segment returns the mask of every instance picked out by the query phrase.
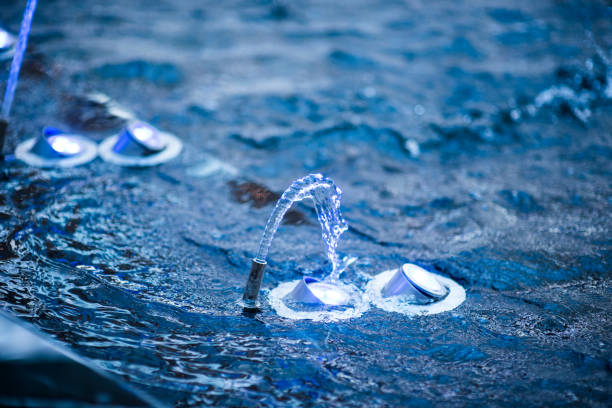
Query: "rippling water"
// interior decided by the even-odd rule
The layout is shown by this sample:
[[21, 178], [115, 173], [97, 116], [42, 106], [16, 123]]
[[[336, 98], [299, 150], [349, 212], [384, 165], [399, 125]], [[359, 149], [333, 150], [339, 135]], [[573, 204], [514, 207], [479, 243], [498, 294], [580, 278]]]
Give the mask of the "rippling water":
[[[119, 104], [185, 141], [185, 151], [174, 161], [154, 169], [128, 170], [98, 161], [72, 170], [42, 171], [11, 162], [3, 166], [0, 194], [0, 301], [7, 308], [111, 372], [175, 406], [228, 405], [425, 406], [551, 404], [609, 405], [612, 387], [611, 243], [612, 102], [610, 4], [604, 1], [440, 2], [290, 2], [110, 1], [86, 6], [60, 0], [39, 4], [16, 97], [7, 151], [48, 124], [82, 132], [98, 141], [117, 130], [124, 120]], [[316, 171], [332, 178], [343, 191], [342, 211], [350, 226], [338, 247], [339, 254], [359, 257], [341, 276], [364, 290], [370, 278], [405, 261], [415, 261], [463, 284], [468, 299], [454, 312], [412, 318], [373, 307], [360, 318], [327, 324], [279, 318], [268, 306], [259, 315], [243, 315], [237, 303], [267, 217], [284, 188], [294, 179]], [[303, 202], [288, 213], [269, 254], [263, 292], [306, 274], [322, 277], [330, 273], [314, 208]], [[23, 10], [23, 2], [7, 1], [0, 6], [0, 17], [15, 32]], [[90, 92], [105, 92], [114, 102], [88, 98]]]

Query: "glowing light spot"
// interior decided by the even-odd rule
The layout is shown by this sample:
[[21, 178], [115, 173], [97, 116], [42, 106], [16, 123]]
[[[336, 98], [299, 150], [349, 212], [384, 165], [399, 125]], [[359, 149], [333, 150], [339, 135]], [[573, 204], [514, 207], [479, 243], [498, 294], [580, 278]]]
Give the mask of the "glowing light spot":
[[313, 294], [318, 298], [325, 304], [335, 306], [348, 304], [349, 300], [349, 295], [345, 292], [337, 287], [333, 285], [321, 282], [316, 282], [308, 285]]
[[0, 29], [0, 49], [3, 49], [8, 47], [12, 45], [13, 41], [10, 34], [9, 34], [5, 31]]
[[65, 155], [75, 155], [81, 152], [82, 148], [80, 144], [69, 137], [59, 135], [49, 137], [49, 142], [53, 149], [58, 152]]
[[136, 139], [140, 141], [145, 142], [149, 139], [154, 135], [154, 130], [151, 128], [145, 125], [140, 124], [142, 125], [137, 125], [132, 128], [132, 133]]
[[141, 143], [148, 148], [155, 150], [161, 150], [164, 146], [164, 142], [160, 137], [159, 133], [156, 129], [151, 126], [141, 122], [131, 125], [130, 128], [130, 133], [137, 141]]
[[382, 292], [387, 283], [398, 270], [394, 269], [379, 273], [367, 283], [365, 298], [379, 308], [389, 312], [395, 312], [410, 316], [419, 315], [431, 315], [452, 310], [462, 304], [466, 299], [466, 293], [463, 287], [451, 279], [438, 275], [434, 276], [444, 287], [448, 288], [448, 295], [443, 299], [432, 303], [424, 304], [414, 304], [399, 296], [385, 297]]
[[407, 278], [415, 284], [419, 289], [437, 296], [441, 296], [447, 293], [445, 289], [436, 278], [433, 274], [416, 265], [407, 263], [402, 266], [402, 269]]

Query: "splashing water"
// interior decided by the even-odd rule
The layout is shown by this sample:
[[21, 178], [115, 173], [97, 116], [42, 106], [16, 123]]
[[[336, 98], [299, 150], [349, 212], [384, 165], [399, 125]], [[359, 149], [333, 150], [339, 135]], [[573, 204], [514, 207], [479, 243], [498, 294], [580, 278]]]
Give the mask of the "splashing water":
[[269, 218], [261, 240], [256, 260], [265, 261], [273, 238], [283, 217], [294, 202], [310, 198], [314, 201], [316, 211], [322, 230], [322, 236], [326, 245], [327, 255], [331, 262], [333, 267], [330, 280], [334, 281], [338, 279], [341, 271], [339, 258], [336, 252], [336, 248], [341, 234], [348, 229], [348, 225], [340, 213], [340, 205], [342, 192], [331, 179], [324, 177], [320, 174], [312, 174], [294, 181], [291, 185], [282, 195]]
[[37, 4], [37, 0], [28, 0], [24, 14], [14, 55], [11, 66], [2, 107], [2, 117], [8, 119], [12, 105], [23, 58], [27, 44], [32, 22], [34, 12]]

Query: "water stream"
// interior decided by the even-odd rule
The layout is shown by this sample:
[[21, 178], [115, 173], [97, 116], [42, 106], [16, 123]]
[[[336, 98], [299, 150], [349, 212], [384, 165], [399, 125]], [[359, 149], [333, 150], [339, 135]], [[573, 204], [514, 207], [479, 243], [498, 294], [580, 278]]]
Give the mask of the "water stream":
[[340, 235], [348, 229], [348, 225], [341, 215], [340, 208], [342, 191], [336, 186], [332, 180], [319, 174], [311, 174], [294, 181], [291, 185], [281, 196], [268, 220], [259, 248], [256, 258], [261, 261], [265, 261], [271, 243], [283, 217], [294, 202], [309, 198], [314, 201], [316, 211], [322, 230], [322, 236], [326, 246], [327, 255], [333, 266], [330, 280], [334, 281], [338, 279], [341, 271], [339, 258], [336, 250]]
[[9, 117], [17, 84], [22, 63], [31, 27], [34, 12], [37, 4], [37, 0], [28, 0], [24, 14], [19, 34], [15, 53], [13, 57], [2, 106], [2, 117], [7, 118]]

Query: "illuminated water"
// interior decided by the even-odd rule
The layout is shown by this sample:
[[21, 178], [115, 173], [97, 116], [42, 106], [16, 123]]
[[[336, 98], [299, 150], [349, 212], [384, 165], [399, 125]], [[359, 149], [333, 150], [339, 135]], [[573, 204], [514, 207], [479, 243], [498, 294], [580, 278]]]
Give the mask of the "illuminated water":
[[[185, 149], [175, 160], [153, 168], [126, 169], [98, 160], [83, 167], [46, 171], [11, 161], [0, 169], [0, 305], [127, 382], [176, 407], [220, 406], [443, 407], [470, 406], [609, 406], [612, 386], [611, 296], [612, 122], [610, 59], [612, 44], [609, 4], [604, 1], [387, 1], [178, 1], [110, 0], [102, 2], [39, 1], [15, 97], [4, 153], [50, 124], [101, 141], [125, 125], [125, 111], [183, 140]], [[379, 274], [407, 262], [417, 263], [462, 285], [467, 299], [455, 310], [423, 316], [389, 312], [374, 304], [357, 318], [332, 321], [295, 320], [279, 316], [270, 304], [272, 291], [307, 274], [322, 279], [333, 269], [321, 243], [321, 228], [310, 200], [294, 203], [281, 222], [267, 258], [261, 313], [250, 318], [239, 306], [253, 253], [266, 221], [290, 181], [311, 173], [322, 173], [342, 188], [342, 215], [350, 225], [335, 248], [340, 258], [358, 256], [340, 277], [364, 292]], [[26, 1], [0, 1], [3, 26], [17, 32]], [[82, 96], [93, 92], [108, 94], [93, 101]], [[7, 80], [8, 61], [0, 80]]]

